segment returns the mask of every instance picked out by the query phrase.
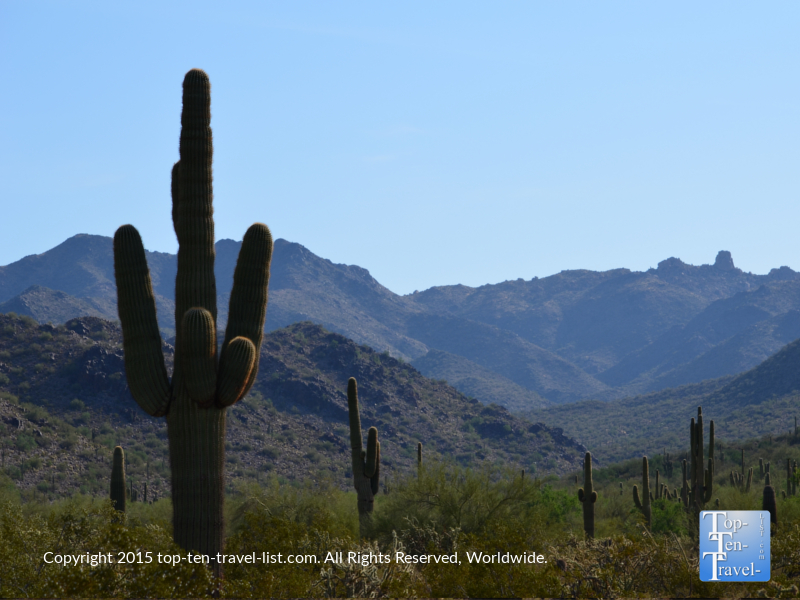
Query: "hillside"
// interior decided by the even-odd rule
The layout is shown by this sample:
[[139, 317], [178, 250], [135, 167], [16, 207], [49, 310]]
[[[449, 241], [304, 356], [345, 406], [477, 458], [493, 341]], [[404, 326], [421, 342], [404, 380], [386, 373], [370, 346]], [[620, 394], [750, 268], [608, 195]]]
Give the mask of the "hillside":
[[783, 434], [794, 430], [795, 418], [800, 416], [800, 339], [788, 345], [756, 367], [744, 373], [625, 399], [606, 402], [589, 401], [528, 412], [529, 418], [563, 428], [565, 433], [584, 444], [603, 460], [614, 462], [664, 450], [684, 450], [685, 442], [681, 437], [687, 417], [702, 405], [705, 418], [715, 421], [717, 439], [733, 443], [749, 438]]
[[[232, 485], [274, 473], [286, 479], [303, 479], [326, 475], [345, 488], [350, 487], [346, 387], [348, 377], [358, 378], [364, 427], [378, 426], [382, 447], [382, 473], [389, 477], [414, 468], [417, 442], [423, 442], [426, 457], [443, 457], [472, 467], [484, 461], [514, 465], [539, 473], [563, 473], [579, 465], [584, 447], [562, 435], [561, 430], [525, 421], [496, 405], [486, 406], [466, 397], [444, 382], [427, 379], [410, 365], [305, 321], [268, 334], [263, 343], [260, 372], [250, 395], [228, 412], [227, 475]], [[120, 443], [127, 449], [129, 478], [138, 484], [148, 481], [150, 494], [164, 495], [168, 489], [169, 468], [164, 420], [151, 419], [136, 406], [126, 385], [118, 326], [93, 317], [71, 320], [64, 326], [38, 325], [31, 317], [0, 316], [0, 438], [3, 446], [3, 470], [29, 493], [53, 494], [76, 490], [106, 494], [112, 447]], [[164, 349], [169, 369], [174, 349], [166, 343]]]
[[505, 407], [513, 412], [517, 412], [547, 406], [551, 403], [537, 394], [490, 370], [460, 356], [439, 350], [432, 350], [425, 355], [411, 362], [423, 375], [431, 377], [439, 376], [460, 391], [471, 397], [475, 398], [484, 404], [497, 404]]

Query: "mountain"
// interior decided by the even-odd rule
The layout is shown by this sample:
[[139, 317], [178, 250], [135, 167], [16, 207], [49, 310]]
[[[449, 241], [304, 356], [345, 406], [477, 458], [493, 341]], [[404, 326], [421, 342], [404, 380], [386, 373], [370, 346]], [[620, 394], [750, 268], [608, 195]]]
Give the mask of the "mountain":
[[[602, 272], [575, 270], [526, 281], [521, 279], [473, 288], [461, 285], [436, 287], [405, 296], [394, 294], [359, 266], [336, 264], [315, 255], [299, 244], [277, 239], [274, 249], [266, 330], [271, 331], [306, 320], [407, 361], [418, 361], [432, 378], [451, 380], [462, 392], [482, 398], [499, 398], [503, 405], [522, 411], [545, 402], [563, 403], [586, 399], [609, 400], [688, 384], [748, 370], [799, 335], [797, 313], [800, 309], [800, 275], [785, 266], [760, 276], [737, 269], [729, 252], [721, 251], [712, 265], [692, 266], [672, 257], [643, 273], [620, 268]], [[0, 309], [58, 323], [83, 313], [116, 319], [116, 307], [111, 238], [79, 234], [46, 252], [0, 268]], [[161, 329], [166, 339], [174, 334], [174, 282], [177, 258], [171, 254], [147, 252]], [[215, 269], [219, 296], [219, 326], [224, 326], [233, 273], [241, 242], [221, 239], [217, 244]], [[465, 377], [467, 363], [457, 366], [459, 359], [481, 367]], [[497, 384], [511, 394], [492, 394]], [[33, 285], [53, 292], [32, 291]]]
[[[270, 472], [290, 480], [324, 476], [349, 489], [350, 448], [346, 391], [349, 376], [358, 378], [363, 427], [378, 426], [381, 442], [382, 474], [390, 476], [415, 468], [417, 442], [423, 442], [426, 457], [448, 459], [470, 467], [482, 462], [513, 465], [539, 473], [565, 473], [580, 466], [585, 448], [555, 428], [517, 418], [498, 405], [484, 406], [443, 382], [426, 379], [413, 366], [305, 321], [267, 334], [262, 345], [260, 370], [251, 393], [227, 413], [227, 476], [233, 482], [251, 480]], [[80, 488], [90, 493], [106, 493], [110, 452], [118, 443], [126, 447], [129, 478], [141, 484], [147, 477], [151, 490], [162, 495], [168, 488], [169, 470], [164, 419], [149, 418], [132, 400], [125, 378], [120, 329], [116, 324], [93, 317], [74, 319], [61, 326], [40, 325], [28, 316], [0, 315], [0, 434], [5, 472], [22, 487], [50, 491], [52, 484], [60, 490]], [[167, 365], [170, 372], [175, 349], [163, 344]]]
[[461, 356], [434, 349], [423, 356], [414, 360], [411, 364], [424, 375], [433, 378], [439, 376], [463, 393], [478, 400], [484, 404], [496, 404], [504, 406], [513, 412], [518, 412], [550, 405], [551, 403], [537, 394], [490, 370]]
[[564, 429], [565, 433], [584, 444], [603, 460], [614, 462], [663, 451], [684, 452], [688, 442], [682, 435], [698, 406], [702, 406], [705, 420], [715, 420], [715, 436], [724, 444], [767, 435], [779, 435], [794, 431], [796, 419], [800, 413], [800, 339], [789, 344], [754, 368], [740, 374], [609, 402], [586, 401], [527, 412], [528, 417]]
[[606, 391], [606, 386], [568, 361], [527, 341], [510, 331], [468, 319], [435, 315], [420, 315], [407, 319], [408, 333], [433, 348], [462, 356], [556, 403], [575, 401], [581, 398]]
[[[693, 379], [680, 378], [674, 370], [689, 363], [725, 342], [750, 330], [744, 337], [750, 345], [763, 346], [763, 350], [752, 354], [753, 358], [747, 362], [745, 369], [756, 365], [788, 342], [800, 336], [793, 325], [793, 319], [780, 319], [764, 329], [767, 321], [790, 314], [800, 306], [800, 280], [768, 282], [752, 291], [739, 292], [731, 297], [713, 302], [684, 325], [676, 326], [652, 343], [629, 355], [618, 363], [597, 377], [611, 386], [623, 386], [637, 379], [645, 388], [656, 389], [687, 382]], [[773, 337], [774, 333], [778, 341], [766, 344], [758, 340]], [[657, 380], [670, 372], [674, 374], [659, 384]], [[775, 332], [775, 327], [787, 333]], [[729, 373], [739, 372], [744, 369], [740, 368]]]
[[32, 285], [20, 294], [9, 300], [0, 304], [0, 313], [13, 313], [30, 316], [40, 323], [52, 322], [57, 323], [63, 323], [73, 318], [86, 315], [110, 318], [108, 303], [101, 304], [95, 301], [76, 298], [65, 293], [36, 285]]

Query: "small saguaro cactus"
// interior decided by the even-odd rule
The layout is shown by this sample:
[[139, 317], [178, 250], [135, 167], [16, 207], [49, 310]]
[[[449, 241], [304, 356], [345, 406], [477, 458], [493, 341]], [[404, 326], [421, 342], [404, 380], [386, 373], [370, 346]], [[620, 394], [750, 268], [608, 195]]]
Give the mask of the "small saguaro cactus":
[[126, 499], [127, 494], [125, 476], [125, 465], [124, 452], [121, 446], [117, 446], [114, 450], [113, 455], [113, 459], [110, 490], [110, 498], [115, 509], [122, 512], [126, 511]]
[[771, 536], [775, 535], [775, 531], [778, 522], [777, 515], [777, 508], [776, 495], [774, 489], [767, 480], [763, 491], [762, 504], [762, 510], [770, 512], [770, 530]]
[[368, 531], [369, 525], [374, 506], [374, 495], [378, 493], [379, 487], [380, 457], [380, 447], [377, 428], [371, 427], [368, 432], [367, 448], [364, 452], [356, 379], [351, 377], [348, 382], [348, 399], [352, 468], [354, 486], [357, 492], [357, 502], [359, 517], [360, 533], [363, 538]]
[[644, 514], [647, 528], [650, 529], [651, 525], [651, 497], [649, 479], [649, 470], [648, 459], [644, 455], [642, 463], [642, 489], [641, 500], [638, 486], [634, 485], [633, 490], [633, 497], [635, 505]]
[[418, 476], [420, 476], [422, 471], [423, 463], [423, 447], [422, 442], [418, 442], [417, 449], [417, 464]]
[[584, 530], [587, 538], [594, 538], [595, 510], [595, 505], [598, 495], [593, 488], [591, 452], [586, 452], [584, 462], [584, 487], [578, 490], [578, 499], [583, 505], [583, 512]]
[[170, 382], [163, 357], [153, 289], [141, 237], [132, 225], [122, 225], [114, 235], [114, 263], [127, 378], [132, 395], [140, 407], [152, 417], [166, 417], [171, 467], [174, 541], [183, 549], [211, 556], [215, 575], [222, 573], [215, 556], [222, 551], [224, 535], [224, 491], [226, 409], [244, 397], [253, 384], [257, 373], [268, 295], [269, 269], [273, 245], [270, 231], [265, 224], [255, 223], [245, 233], [234, 273], [225, 337], [218, 355], [217, 334], [217, 293], [214, 272], [215, 259], [212, 178], [212, 132], [210, 126], [210, 81], [205, 72], [193, 68], [184, 78], [180, 141], [180, 160], [172, 168], [172, 218], [179, 245], [175, 289], [175, 322], [176, 334], [173, 377]]

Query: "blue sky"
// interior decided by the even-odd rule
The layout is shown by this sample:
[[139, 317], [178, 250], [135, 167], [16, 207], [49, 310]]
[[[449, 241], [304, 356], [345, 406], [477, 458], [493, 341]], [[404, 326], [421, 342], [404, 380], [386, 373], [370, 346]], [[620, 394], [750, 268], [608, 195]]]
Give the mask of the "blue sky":
[[169, 173], [178, 153], [182, 77], [190, 67], [204, 68], [212, 80], [216, 237], [239, 239], [251, 221], [267, 222], [276, 236], [300, 243], [322, 257], [367, 268], [377, 280], [399, 294], [446, 284], [478, 285], [575, 269], [648, 268], [673, 255], [693, 264], [711, 263], [719, 249], [730, 250], [738, 267], [761, 274], [784, 264], [800, 271], [800, 35], [800, 4], [793, 2], [612, 2], [238, 2], [232, 7], [210, 2], [4, 2], [0, 2], [0, 265], [46, 250], [79, 232], [111, 236], [123, 222], [137, 225], [148, 249], [175, 252], [177, 247], [170, 218]]

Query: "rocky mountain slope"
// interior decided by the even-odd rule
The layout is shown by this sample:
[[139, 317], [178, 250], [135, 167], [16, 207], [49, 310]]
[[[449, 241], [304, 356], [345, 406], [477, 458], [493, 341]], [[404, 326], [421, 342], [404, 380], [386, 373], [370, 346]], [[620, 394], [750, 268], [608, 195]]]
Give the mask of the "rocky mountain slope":
[[[270, 473], [286, 479], [329, 477], [344, 488], [351, 487], [346, 389], [349, 376], [358, 379], [363, 427], [377, 426], [381, 435], [382, 473], [388, 477], [415, 468], [417, 442], [423, 442], [426, 457], [446, 459], [473, 466], [485, 461], [516, 466], [537, 473], [564, 473], [579, 466], [585, 448], [555, 428], [523, 420], [497, 405], [484, 406], [443, 382], [427, 379], [410, 365], [306, 321], [270, 333], [264, 338], [259, 375], [250, 394], [228, 412], [227, 468], [230, 484], [263, 478]], [[164, 419], [152, 419], [140, 410], [131, 397], [125, 379], [119, 327], [112, 323], [91, 317], [70, 320], [63, 326], [39, 325], [31, 317], [0, 316], [0, 437], [3, 472], [27, 492], [49, 495], [77, 490], [106, 494], [112, 448], [119, 443], [127, 449], [129, 477], [138, 485], [148, 481], [150, 496], [167, 494], [170, 473]], [[166, 342], [163, 347], [170, 371], [174, 350]]]

